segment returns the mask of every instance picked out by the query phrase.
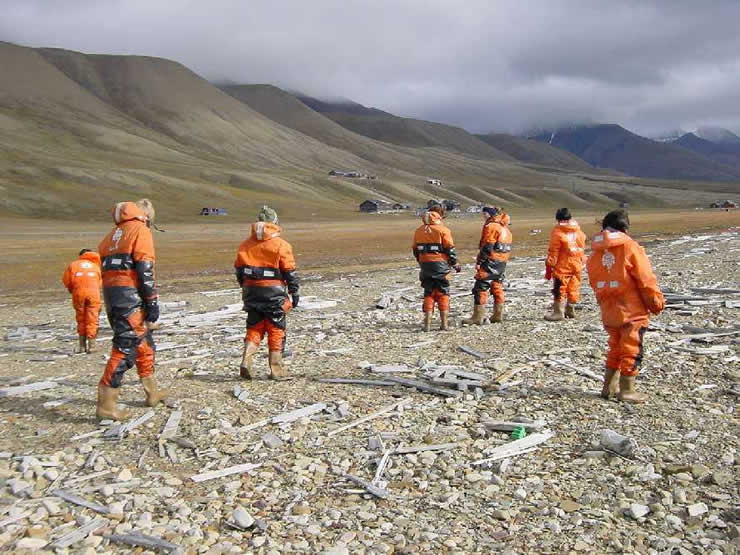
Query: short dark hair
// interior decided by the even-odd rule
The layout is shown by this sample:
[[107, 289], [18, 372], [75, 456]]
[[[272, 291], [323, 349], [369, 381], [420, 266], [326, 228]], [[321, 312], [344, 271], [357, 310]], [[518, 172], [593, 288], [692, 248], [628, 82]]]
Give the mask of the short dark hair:
[[561, 208], [556, 211], [555, 217], [557, 221], [566, 221], [571, 219], [571, 214], [568, 208]]
[[445, 214], [445, 208], [441, 203], [435, 202], [433, 203], [429, 203], [428, 210], [430, 212], [435, 212], [442, 216], [446, 215]]
[[81, 256], [86, 253], [88, 252], [92, 252], [92, 250], [90, 249], [85, 249], [87, 248], [83, 249], [79, 252], [79, 256]]
[[499, 214], [500, 210], [498, 207], [494, 206], [486, 206], [481, 210], [485, 213], [489, 214], [489, 216], [494, 216], [498, 214]]
[[630, 225], [629, 217], [627, 211], [623, 209], [617, 209], [608, 213], [604, 218], [602, 222], [602, 229], [611, 228], [618, 231], [625, 232], [629, 229]]

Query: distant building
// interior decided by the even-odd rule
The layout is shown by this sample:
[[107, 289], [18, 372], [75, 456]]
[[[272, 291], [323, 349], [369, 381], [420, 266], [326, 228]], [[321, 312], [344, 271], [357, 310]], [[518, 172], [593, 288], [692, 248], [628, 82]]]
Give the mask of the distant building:
[[371, 213], [375, 213], [383, 211], [392, 210], [394, 205], [390, 202], [376, 199], [372, 199], [362, 202], [359, 206], [360, 212]]
[[473, 205], [475, 206], [469, 206], [466, 210], [467, 213], [481, 213], [482, 211], [483, 206], [477, 205]]
[[738, 207], [737, 203], [730, 200], [724, 200], [726, 201], [721, 201], [712, 203], [710, 206], [712, 208], [731, 209], [735, 209]]
[[434, 178], [430, 178], [426, 180], [426, 183], [429, 184], [433, 185], [440, 186], [442, 185], [442, 181], [439, 179]]
[[392, 209], [397, 210], [407, 210], [411, 207], [407, 204], [399, 203], [395, 203], [392, 205]]
[[199, 215], [204, 216], [227, 216], [227, 211], [223, 208], [209, 208], [205, 207], [201, 209], [201, 210]]

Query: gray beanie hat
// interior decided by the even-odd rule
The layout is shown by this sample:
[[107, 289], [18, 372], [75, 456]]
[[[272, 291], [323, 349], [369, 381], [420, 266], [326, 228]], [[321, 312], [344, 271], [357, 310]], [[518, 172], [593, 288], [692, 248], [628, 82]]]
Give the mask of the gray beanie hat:
[[266, 205], [263, 205], [258, 215], [258, 221], [267, 222], [275, 224], [279, 223], [278, 222], [278, 217], [277, 212], [273, 209]]

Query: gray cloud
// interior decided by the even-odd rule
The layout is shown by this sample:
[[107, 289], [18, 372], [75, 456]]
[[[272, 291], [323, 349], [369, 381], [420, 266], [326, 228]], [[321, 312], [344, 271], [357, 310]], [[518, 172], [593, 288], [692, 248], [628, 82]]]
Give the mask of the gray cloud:
[[740, 2], [732, 0], [707, 3], [688, 0], [629, 0], [611, 3], [582, 0], [467, 0], [458, 3], [445, 0], [284, 0], [280, 2], [245, 0], [178, 1], [108, 0], [4, 0], [0, 39], [31, 46], [53, 46], [88, 52], [159, 56], [177, 60], [208, 79], [274, 84], [320, 96], [344, 97], [402, 115], [452, 123], [477, 132], [493, 130], [515, 131], [532, 126], [575, 121], [610, 121], [644, 133], [709, 124], [725, 126], [740, 133], [737, 93], [740, 88]]

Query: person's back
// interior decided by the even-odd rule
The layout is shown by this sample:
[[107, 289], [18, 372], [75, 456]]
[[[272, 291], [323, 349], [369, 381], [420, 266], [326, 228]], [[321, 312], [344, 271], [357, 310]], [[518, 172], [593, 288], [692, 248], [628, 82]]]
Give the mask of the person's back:
[[553, 279], [553, 302], [552, 313], [545, 315], [545, 320], [554, 322], [561, 321], [566, 318], [576, 318], [575, 307], [580, 298], [581, 274], [584, 266], [586, 238], [577, 221], [573, 219], [568, 208], [559, 208], [555, 215], [557, 223], [551, 232], [547, 255], [545, 263], [545, 279]]
[[635, 392], [635, 382], [643, 356], [643, 337], [648, 327], [650, 313], [657, 314], [664, 309], [664, 298], [645, 252], [626, 232], [629, 227], [629, 219], [625, 210], [615, 210], [606, 215], [602, 224], [603, 230], [592, 238], [592, 252], [587, 262], [589, 281], [601, 309], [602, 322], [609, 336], [609, 347], [601, 397], [608, 398], [613, 395], [618, 395], [620, 400], [638, 403], [646, 399], [646, 395]]
[[79, 254], [79, 258], [70, 263], [63, 274], [62, 281], [66, 288], [72, 295], [73, 305], [75, 309], [79, 344], [76, 353], [89, 353], [93, 352], [98, 331], [98, 323], [101, 304], [100, 290], [101, 284], [101, 277], [100, 258], [98, 254], [88, 249], [83, 249]]

